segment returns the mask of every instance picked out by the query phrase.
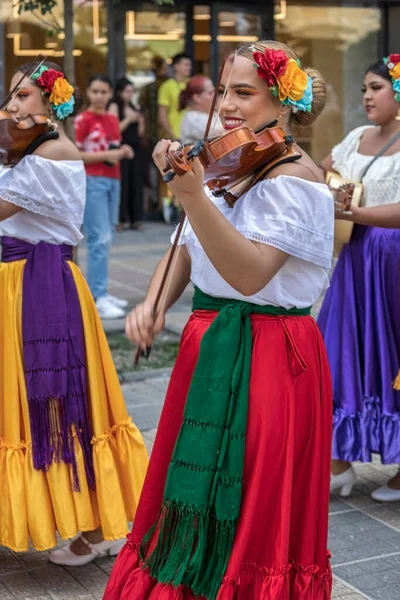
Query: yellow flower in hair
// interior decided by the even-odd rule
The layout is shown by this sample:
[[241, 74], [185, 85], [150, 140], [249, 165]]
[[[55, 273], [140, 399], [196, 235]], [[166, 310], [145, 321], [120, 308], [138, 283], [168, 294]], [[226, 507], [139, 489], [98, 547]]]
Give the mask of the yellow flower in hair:
[[400, 79], [400, 62], [399, 62], [392, 68], [394, 69], [390, 69], [389, 72], [390, 76], [394, 79]]
[[69, 101], [73, 95], [74, 89], [68, 82], [64, 77], [58, 77], [54, 83], [50, 97], [50, 102], [56, 106], [64, 103]]
[[308, 81], [308, 77], [306, 73], [298, 64], [295, 59], [289, 59], [285, 72], [280, 76], [277, 79], [279, 98], [282, 101], [288, 98], [291, 100], [296, 101], [300, 100], [303, 96], [307, 87]]

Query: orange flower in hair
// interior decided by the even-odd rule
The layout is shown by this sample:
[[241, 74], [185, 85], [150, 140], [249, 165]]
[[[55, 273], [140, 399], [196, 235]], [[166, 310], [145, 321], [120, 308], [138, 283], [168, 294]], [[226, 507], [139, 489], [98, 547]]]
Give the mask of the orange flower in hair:
[[64, 77], [60, 77], [55, 80], [50, 97], [50, 102], [56, 106], [65, 103], [69, 101], [73, 95], [74, 89], [68, 82]]

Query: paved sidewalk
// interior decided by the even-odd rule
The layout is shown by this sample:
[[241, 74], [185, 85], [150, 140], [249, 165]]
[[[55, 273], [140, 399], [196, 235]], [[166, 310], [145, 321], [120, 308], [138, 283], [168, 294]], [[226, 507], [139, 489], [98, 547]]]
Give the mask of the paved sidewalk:
[[[358, 478], [352, 497], [344, 500], [334, 496], [331, 501], [330, 516], [330, 547], [335, 578], [333, 600], [400, 600], [400, 503], [386, 505], [374, 503], [369, 496], [371, 491], [386, 481], [396, 471], [395, 467], [384, 467], [376, 463], [356, 466]], [[0, 546], [0, 600], [100, 600], [113, 563], [112, 559], [99, 559], [85, 568], [62, 568], [47, 563], [47, 553], [29, 552], [18, 556]], [[142, 232], [127, 232], [118, 235], [112, 255], [110, 275], [111, 279], [110, 293], [128, 298], [132, 306], [143, 298], [153, 270], [162, 253], [168, 246], [168, 238], [172, 229], [162, 224], [151, 224]], [[133, 374], [130, 382], [123, 385], [124, 394], [130, 414], [142, 432], [150, 452], [152, 447], [170, 371], [167, 369]], [[169, 327], [179, 333], [190, 311], [191, 290], [188, 288], [169, 320]], [[84, 271], [85, 248], [79, 250], [79, 260]], [[123, 323], [108, 323], [107, 328], [122, 329]]]

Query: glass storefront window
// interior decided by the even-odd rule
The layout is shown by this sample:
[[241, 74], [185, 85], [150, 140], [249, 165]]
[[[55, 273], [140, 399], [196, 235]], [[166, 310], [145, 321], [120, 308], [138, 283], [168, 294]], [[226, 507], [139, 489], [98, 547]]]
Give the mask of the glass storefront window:
[[297, 136], [298, 141], [312, 156], [314, 160], [318, 161], [331, 152], [332, 147], [342, 139], [352, 129], [367, 122], [362, 106], [361, 89], [365, 72], [369, 65], [378, 60], [380, 49], [381, 14], [379, 8], [353, 7], [338, 7], [304, 6], [301, 1], [292, 0], [287, 6], [285, 17], [275, 22], [275, 35], [276, 39], [287, 44], [297, 52], [304, 64], [314, 67], [321, 72], [327, 84], [327, 101], [325, 109], [314, 126], [305, 130], [301, 129], [301, 137]]
[[[5, 46], [4, 51], [7, 58], [5, 66], [5, 86], [8, 87], [13, 72], [19, 65], [32, 60], [38, 54], [46, 54], [56, 62], [62, 63], [64, 34], [62, 30], [64, 26], [62, 5], [60, 1], [50, 15], [40, 15], [37, 10], [33, 13], [27, 12], [19, 15], [16, 4], [14, 0], [0, 0], [0, 19], [4, 28]], [[74, 43], [75, 67], [77, 84], [84, 89], [88, 79], [94, 72], [107, 72], [107, 33], [106, 12], [103, 0], [93, 0], [89, 3], [84, 3], [80, 0], [74, 0]]]
[[169, 60], [175, 55], [183, 51], [186, 31], [186, 17], [184, 12], [171, 12], [165, 13], [153, 11], [140, 12], [128, 11], [126, 15], [126, 66], [127, 76], [131, 78], [138, 90], [144, 85], [151, 82], [154, 77], [151, 71], [151, 62], [153, 57], [157, 55]]

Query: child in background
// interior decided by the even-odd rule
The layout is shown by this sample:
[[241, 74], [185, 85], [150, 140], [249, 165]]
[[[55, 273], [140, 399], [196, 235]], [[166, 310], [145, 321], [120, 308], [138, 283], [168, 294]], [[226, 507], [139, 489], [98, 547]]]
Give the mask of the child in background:
[[88, 247], [88, 256], [87, 279], [100, 316], [105, 319], [124, 318], [127, 301], [108, 295], [108, 263], [114, 228], [118, 225], [120, 197], [120, 161], [125, 158], [133, 158], [133, 149], [125, 144], [121, 146], [121, 137], [118, 118], [106, 111], [113, 92], [111, 81], [106, 75], [98, 74], [90, 79], [87, 90], [88, 108], [75, 121], [75, 129], [76, 143], [81, 153], [87, 176], [87, 197], [83, 225]]

